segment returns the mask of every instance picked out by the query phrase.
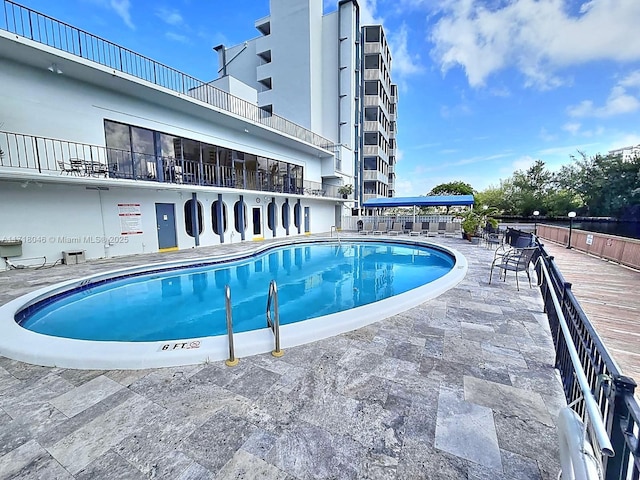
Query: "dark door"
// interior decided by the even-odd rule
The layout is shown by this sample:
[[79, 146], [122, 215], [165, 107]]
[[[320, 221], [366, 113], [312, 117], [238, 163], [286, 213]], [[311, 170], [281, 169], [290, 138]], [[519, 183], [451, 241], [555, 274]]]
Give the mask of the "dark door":
[[253, 239], [260, 238], [263, 236], [262, 229], [262, 208], [259, 206], [252, 206], [253, 230]]
[[310, 233], [310, 207], [304, 207], [304, 232], [306, 233]]
[[159, 249], [177, 248], [177, 236], [175, 218], [175, 204], [156, 203], [156, 216], [157, 224]]

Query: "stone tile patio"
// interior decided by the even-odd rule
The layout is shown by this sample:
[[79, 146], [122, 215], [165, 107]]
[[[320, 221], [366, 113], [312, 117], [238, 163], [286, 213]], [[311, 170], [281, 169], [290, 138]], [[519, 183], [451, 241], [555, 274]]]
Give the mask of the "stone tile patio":
[[[467, 257], [470, 266], [467, 278], [454, 289], [411, 310], [347, 334], [288, 350], [279, 360], [267, 354], [243, 359], [232, 369], [219, 362], [174, 368], [130, 371], [86, 371], [32, 366], [0, 356], [0, 478], [87, 479], [365, 479], [460, 479], [487, 480], [555, 479], [559, 470], [557, 438], [554, 423], [559, 408], [565, 403], [553, 365], [554, 353], [539, 292], [525, 287], [516, 292], [514, 278], [488, 285], [489, 267], [494, 252], [458, 239], [428, 239], [457, 249]], [[234, 244], [166, 254], [152, 254], [101, 260], [74, 266], [58, 266], [48, 270], [25, 270], [0, 273], [0, 303], [50, 283], [123, 266], [242, 250], [256, 244]]]

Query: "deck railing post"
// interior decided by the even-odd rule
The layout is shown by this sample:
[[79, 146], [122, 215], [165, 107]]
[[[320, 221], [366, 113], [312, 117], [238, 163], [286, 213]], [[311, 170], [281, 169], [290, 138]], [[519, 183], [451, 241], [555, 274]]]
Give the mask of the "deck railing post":
[[605, 480], [611, 480], [626, 479], [629, 465], [629, 447], [626, 441], [626, 435], [633, 432], [627, 432], [627, 427], [630, 413], [625, 402], [625, 397], [629, 395], [633, 396], [637, 385], [633, 379], [625, 376], [619, 376], [613, 379], [612, 386], [609, 393], [609, 400], [610, 404], [613, 408], [609, 411], [606, 421], [606, 428], [613, 448], [616, 453], [615, 457], [605, 457], [604, 461], [605, 475]]

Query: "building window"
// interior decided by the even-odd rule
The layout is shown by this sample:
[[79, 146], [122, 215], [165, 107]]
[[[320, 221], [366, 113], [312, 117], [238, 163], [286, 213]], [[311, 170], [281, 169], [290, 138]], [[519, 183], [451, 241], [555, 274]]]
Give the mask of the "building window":
[[377, 121], [378, 119], [378, 107], [367, 107], [366, 109], [365, 107], [365, 112], [364, 116], [366, 121]]
[[364, 144], [367, 145], [378, 145], [378, 133], [373, 133], [369, 132], [364, 134]]
[[366, 69], [379, 69], [380, 65], [380, 55], [375, 54], [377, 55], [365, 55], [364, 61], [364, 65]]
[[365, 81], [365, 95], [377, 95], [378, 93], [378, 81]]
[[268, 227], [270, 231], [275, 231], [277, 226], [277, 207], [276, 202], [272, 200], [268, 205], [267, 211], [268, 223]]
[[[212, 227], [215, 234], [219, 235], [223, 233], [227, 230], [227, 221], [228, 217], [227, 208], [226, 204], [217, 200], [212, 203], [211, 209]], [[221, 226], [218, 221], [217, 213], [220, 202], [222, 206], [222, 220], [223, 224]]]
[[281, 209], [282, 227], [287, 230], [289, 228], [290, 222], [290, 210], [289, 203], [284, 202]]
[[377, 157], [365, 157], [364, 160], [364, 170], [373, 170], [373, 171], [377, 170]]
[[[193, 210], [193, 200], [189, 200], [185, 202], [184, 208], [185, 228], [186, 232], [189, 236], [193, 237], [195, 236], [194, 232], [192, 228], [193, 222], [193, 218], [192, 214]], [[203, 210], [201, 202], [197, 202], [197, 225], [198, 233], [202, 235], [203, 229]]]
[[368, 42], [379, 42], [380, 40], [380, 27], [378, 26], [367, 26], [369, 27], [365, 27], [365, 41]]
[[[234, 205], [234, 224], [235, 230], [239, 233], [246, 231], [248, 224], [247, 212], [247, 208], [246, 204], [242, 201], [237, 201]], [[240, 223], [240, 213], [242, 212], [244, 220], [244, 227]]]

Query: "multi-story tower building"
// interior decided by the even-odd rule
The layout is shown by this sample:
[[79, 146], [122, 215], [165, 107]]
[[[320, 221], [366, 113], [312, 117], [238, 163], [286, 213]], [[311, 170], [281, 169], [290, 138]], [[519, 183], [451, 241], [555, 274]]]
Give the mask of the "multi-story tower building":
[[278, 114], [332, 141], [336, 152], [335, 165], [322, 166], [322, 179], [327, 186], [354, 183], [356, 208], [366, 199], [393, 195], [393, 166], [395, 147], [395, 124], [397, 89], [391, 82], [391, 56], [382, 26], [360, 27], [358, 2], [354, 0], [339, 0], [337, 11], [323, 15], [323, 0], [271, 0], [269, 16], [256, 20], [255, 25], [261, 36], [231, 47], [217, 46], [221, 78], [232, 77], [258, 90], [258, 104], [264, 116]]
[[363, 90], [364, 96], [362, 129], [363, 135], [363, 160], [361, 169], [363, 189], [363, 201], [373, 198], [394, 196], [396, 136], [397, 129], [396, 123], [397, 85], [391, 84], [391, 56], [382, 25], [362, 27], [363, 63]]

